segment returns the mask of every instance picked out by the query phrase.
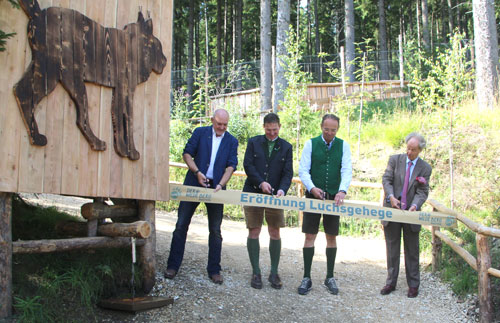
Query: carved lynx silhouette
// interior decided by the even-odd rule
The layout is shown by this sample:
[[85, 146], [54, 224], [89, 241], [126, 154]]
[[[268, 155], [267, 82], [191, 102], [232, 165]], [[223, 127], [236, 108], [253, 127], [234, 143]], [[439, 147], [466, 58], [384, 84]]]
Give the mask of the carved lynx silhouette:
[[140, 11], [137, 22], [126, 25], [123, 30], [104, 27], [77, 11], [58, 7], [52, 7], [41, 10], [37, 1], [20, 0], [19, 3], [29, 18], [28, 35], [30, 46], [32, 50], [32, 61], [21, 79], [14, 87], [14, 92], [32, 144], [42, 146], [47, 145], [47, 137], [39, 133], [34, 113], [39, 102], [53, 91], [59, 81], [75, 103], [77, 114], [77, 125], [93, 150], [102, 151], [106, 149], [106, 143], [97, 138], [91, 128], [88, 117], [88, 104], [85, 82], [90, 82], [113, 88], [112, 107], [112, 119], [115, 151], [121, 156], [134, 160], [140, 159], [140, 154], [135, 148], [133, 137], [133, 97], [136, 86], [148, 79], [152, 71], [161, 74], [166, 64], [166, 59], [162, 52], [162, 46], [159, 40], [153, 36], [152, 19], [145, 20]]

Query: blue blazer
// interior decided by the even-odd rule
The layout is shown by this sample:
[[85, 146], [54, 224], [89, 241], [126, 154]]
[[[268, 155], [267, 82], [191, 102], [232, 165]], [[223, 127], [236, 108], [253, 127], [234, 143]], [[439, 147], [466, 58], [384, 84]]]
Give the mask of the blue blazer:
[[[212, 139], [213, 135], [212, 131], [213, 127], [210, 126], [196, 128], [184, 148], [183, 155], [187, 153], [193, 157], [194, 161], [202, 173], [206, 174], [210, 164], [212, 149]], [[233, 167], [235, 171], [238, 163], [237, 154], [238, 140], [228, 132], [226, 131], [220, 144], [214, 164], [213, 177], [214, 187], [218, 185], [227, 167]], [[188, 170], [185, 178], [184, 185], [195, 186], [200, 186], [194, 173]]]

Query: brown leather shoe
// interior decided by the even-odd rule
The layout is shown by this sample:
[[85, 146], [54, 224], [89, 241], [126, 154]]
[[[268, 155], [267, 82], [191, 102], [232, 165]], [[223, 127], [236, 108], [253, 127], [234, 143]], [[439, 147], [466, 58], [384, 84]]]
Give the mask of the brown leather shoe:
[[211, 279], [213, 283], [217, 284], [221, 284], [223, 283], [223, 279], [221, 275], [219, 274], [214, 274], [210, 276], [210, 280]]
[[278, 274], [270, 274], [268, 280], [270, 283], [272, 288], [277, 289], [281, 289], [282, 287], [282, 283], [280, 278]]
[[167, 269], [164, 273], [164, 277], [168, 279], [172, 279], [176, 276], [177, 272], [176, 270], [172, 269]]
[[262, 289], [263, 286], [261, 278], [261, 274], [253, 274], [252, 276], [251, 283], [251, 287], [257, 289]]
[[408, 298], [414, 298], [418, 296], [418, 287], [410, 287], [408, 291], [408, 295], [407, 293]]
[[383, 295], [387, 295], [394, 291], [395, 290], [395, 286], [387, 285], [386, 285], [381, 289], [380, 294]]

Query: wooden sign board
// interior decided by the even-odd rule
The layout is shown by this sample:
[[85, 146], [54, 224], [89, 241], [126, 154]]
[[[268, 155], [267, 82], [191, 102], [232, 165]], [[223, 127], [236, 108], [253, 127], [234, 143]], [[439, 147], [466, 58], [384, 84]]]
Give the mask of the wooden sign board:
[[[97, 138], [105, 143], [105, 150], [93, 150], [82, 129], [76, 126], [77, 110], [73, 100], [59, 81], [55, 89], [41, 100], [33, 111], [39, 130], [47, 139], [46, 146], [32, 145], [22, 113], [14, 94], [14, 87], [22, 78], [32, 61], [32, 53], [28, 40], [28, 17], [24, 11], [12, 8], [8, 1], [0, 1], [0, 28], [6, 32], [16, 32], [15, 36], [7, 41], [6, 50], [0, 54], [0, 192], [25, 192], [58, 194], [91, 197], [110, 197], [149, 200], [169, 200], [168, 182], [170, 89], [173, 0], [138, 0], [122, 1], [100, 0], [38, 0], [41, 10], [51, 7], [68, 8], [82, 14], [101, 26], [119, 31], [138, 21], [140, 11], [146, 19], [151, 18], [154, 37], [161, 43], [166, 62], [161, 74], [151, 73], [146, 81], [138, 82], [133, 92], [133, 125], [130, 136], [138, 154], [129, 155], [117, 153], [114, 146], [114, 130], [112, 118], [113, 88], [85, 82], [88, 118], [88, 124]], [[126, 75], [127, 71], [116, 71], [116, 75]], [[95, 62], [103, 58], [95, 57]], [[121, 64], [128, 68], [130, 64]]]

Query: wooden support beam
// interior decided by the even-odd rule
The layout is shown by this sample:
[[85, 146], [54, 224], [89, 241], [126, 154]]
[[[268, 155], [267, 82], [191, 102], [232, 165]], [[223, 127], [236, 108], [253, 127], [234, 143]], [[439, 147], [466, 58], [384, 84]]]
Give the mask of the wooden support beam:
[[434, 233], [437, 231], [441, 231], [439, 227], [432, 226], [431, 228], [432, 238], [432, 272], [434, 273], [438, 271], [440, 267], [441, 263], [442, 253], [442, 242], [440, 238]]
[[143, 280], [142, 285], [144, 293], [148, 294], [151, 291], [155, 284], [156, 261], [155, 258], [156, 234], [155, 227], [155, 201], [138, 200], [138, 204], [139, 220], [146, 221], [151, 224], [151, 235], [145, 240], [145, 244], [139, 248], [139, 263], [142, 269], [142, 274]]
[[492, 322], [493, 312], [493, 308], [491, 298], [491, 284], [488, 270], [491, 266], [491, 257], [488, 237], [481, 234], [476, 234], [477, 256], [478, 285], [478, 293], [480, 312], [480, 322]]
[[10, 193], [0, 192], [0, 319], [10, 317], [12, 313], [12, 233], [11, 229], [12, 209], [12, 194]]
[[[112, 248], [129, 247], [131, 244], [130, 238], [126, 237], [82, 237], [84, 238], [61, 239], [39, 240], [16, 241], [12, 243], [14, 254], [29, 254], [42, 253], [61, 252], [66, 251], [87, 249], [106, 248]], [[135, 245], [140, 246], [144, 245], [145, 241], [144, 239], [138, 239]]]
[[137, 216], [137, 208], [132, 205], [127, 204], [115, 205], [109, 205], [101, 203], [88, 203], [81, 206], [81, 213], [84, 218], [88, 220], [124, 217], [130, 217]]
[[[149, 223], [145, 221], [138, 221], [131, 223], [108, 223], [97, 225], [97, 234], [101, 236], [116, 237], [131, 237], [142, 238], [144, 239], [149, 237], [151, 233], [151, 227]], [[57, 231], [63, 233], [75, 236], [85, 236], [87, 233], [87, 223], [83, 222], [59, 222], [56, 226]]]

